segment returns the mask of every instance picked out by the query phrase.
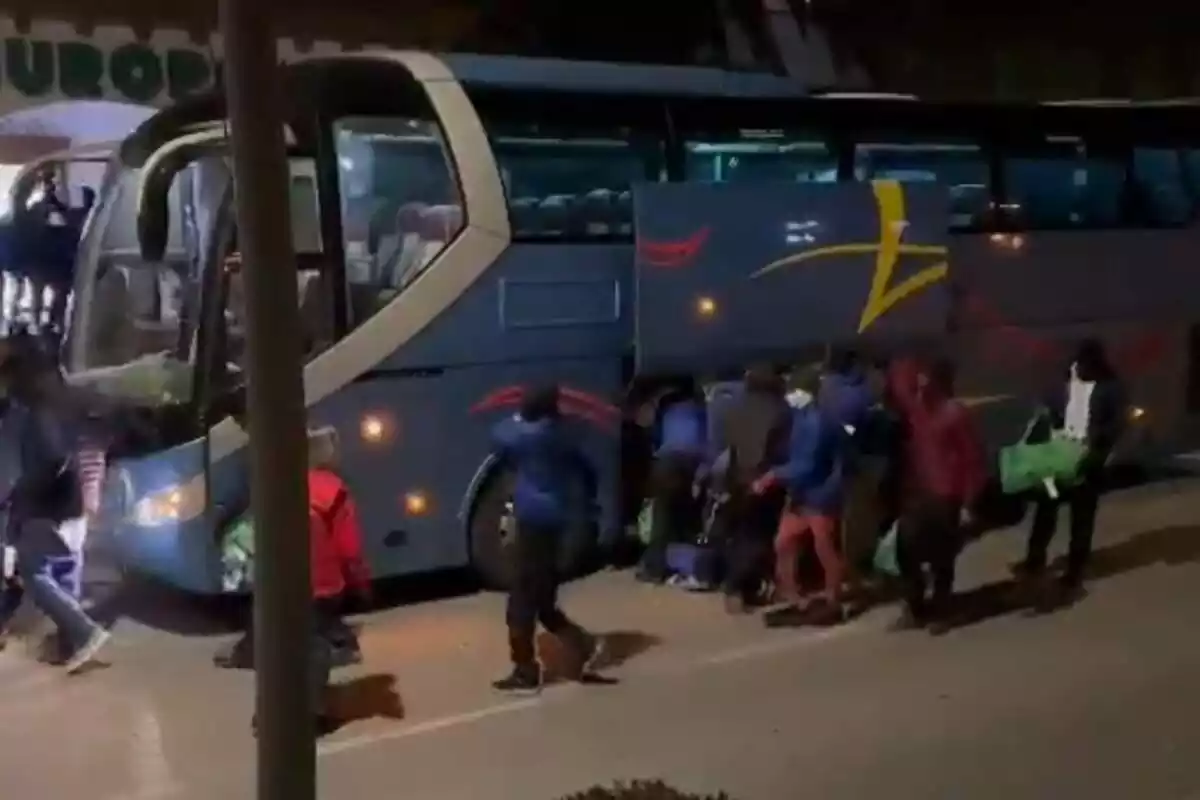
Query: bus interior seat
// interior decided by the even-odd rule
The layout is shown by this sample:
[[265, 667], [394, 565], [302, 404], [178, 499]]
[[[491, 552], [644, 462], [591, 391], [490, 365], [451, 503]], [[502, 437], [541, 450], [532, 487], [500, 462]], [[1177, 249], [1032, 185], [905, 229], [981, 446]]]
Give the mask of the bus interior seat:
[[511, 200], [509, 214], [513, 236], [528, 236], [537, 234], [537, 208], [540, 201], [535, 197], [519, 197]]
[[633, 236], [634, 218], [632, 190], [624, 190], [617, 195], [615, 213], [617, 221], [617, 233], [622, 236]]
[[574, 199], [573, 195], [564, 194], [548, 195], [538, 206], [539, 234], [546, 236], [564, 236], [567, 232], [569, 225], [569, 215]]
[[298, 295], [302, 326], [307, 356], [311, 357], [331, 347], [335, 340], [334, 320], [329, 272], [321, 269], [304, 269], [297, 272]]
[[421, 221], [426, 204], [413, 202], [400, 206], [394, 215], [392, 228], [380, 237], [376, 257], [375, 280], [384, 288], [397, 286], [400, 278], [409, 268], [409, 264], [417, 255], [419, 248]]
[[617, 228], [615, 192], [605, 188], [598, 188], [590, 191], [577, 202], [573, 216], [575, 223], [572, 227], [572, 233], [590, 237], [605, 237], [615, 234]]
[[134, 324], [134, 315], [130, 313], [130, 273], [126, 266], [111, 261], [106, 265], [101, 266], [92, 305], [96, 316], [91, 322], [94, 344], [93, 357], [88, 361], [103, 367], [122, 364], [130, 360], [128, 356], [135, 352], [137, 333]]
[[421, 273], [430, 262], [438, 256], [462, 226], [462, 209], [456, 205], [439, 205], [427, 207], [422, 211], [415, 235], [406, 249], [410, 253], [397, 264], [398, 272], [393, 274], [390, 286], [400, 291]]

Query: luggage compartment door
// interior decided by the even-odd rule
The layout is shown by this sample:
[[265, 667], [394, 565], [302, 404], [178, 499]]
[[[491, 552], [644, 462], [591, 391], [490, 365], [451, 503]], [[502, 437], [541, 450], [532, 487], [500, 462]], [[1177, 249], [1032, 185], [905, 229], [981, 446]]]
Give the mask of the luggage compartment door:
[[696, 372], [741, 365], [753, 360], [783, 358], [806, 346], [852, 341], [861, 337], [902, 341], [945, 332], [951, 303], [948, 275], [948, 192], [936, 184], [902, 185], [892, 180], [855, 184], [657, 184], [635, 188], [636, 260], [636, 348], [639, 372]]

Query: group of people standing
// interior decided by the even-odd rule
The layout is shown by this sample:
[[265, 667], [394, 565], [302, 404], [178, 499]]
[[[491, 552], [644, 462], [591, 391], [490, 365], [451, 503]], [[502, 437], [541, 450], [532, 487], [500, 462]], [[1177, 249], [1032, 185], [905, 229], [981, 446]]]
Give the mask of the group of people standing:
[[[666, 552], [671, 542], [694, 540], [704, 518], [711, 527], [707, 539], [722, 544], [723, 590], [729, 612], [742, 612], [754, 605], [778, 605], [766, 618], [770, 625], [839, 624], [869, 601], [863, 579], [880, 539], [895, 525], [896, 557], [904, 608], [896, 627], [941, 630], [953, 623], [955, 564], [968, 536], [978, 525], [980, 505], [992, 475], [983, 443], [968, 410], [954, 398], [953, 368], [946, 362], [896, 358], [876, 370], [867, 370], [852, 351], [836, 352], [822, 370], [806, 370], [790, 375], [765, 366], [749, 369], [739, 387], [710, 388], [707, 397], [688, 382], [668, 393], [660, 403], [655, 428], [655, 461], [650, 483], [653, 506], [649, 542], [639, 570], [641, 580], [660, 583], [667, 578]], [[1027, 556], [1014, 570], [1029, 582], [1037, 607], [1053, 606], [1079, 591], [1089, 555], [1104, 466], [1120, 434], [1125, 412], [1121, 388], [1099, 342], [1083, 342], [1071, 364], [1070, 376], [1045, 404], [1045, 424], [1086, 444], [1078, 482], [1061, 497], [1037, 496]], [[1057, 583], [1044, 580], [1047, 551], [1061, 502], [1071, 507], [1071, 537], [1066, 569]], [[810, 597], [798, 576], [819, 573], [823, 591]], [[716, 511], [701, 515], [704, 503]]]
[[61, 333], [64, 327], [72, 289], [77, 247], [84, 223], [95, 204], [97, 193], [90, 187], [82, 188], [82, 205], [75, 206], [62, 199], [58, 185], [51, 172], [41, 177], [34, 199], [24, 208], [13, 208], [11, 216], [0, 229], [0, 268], [3, 272], [3, 284], [0, 288], [0, 326], [6, 335], [21, 326], [38, 333], [47, 332]]

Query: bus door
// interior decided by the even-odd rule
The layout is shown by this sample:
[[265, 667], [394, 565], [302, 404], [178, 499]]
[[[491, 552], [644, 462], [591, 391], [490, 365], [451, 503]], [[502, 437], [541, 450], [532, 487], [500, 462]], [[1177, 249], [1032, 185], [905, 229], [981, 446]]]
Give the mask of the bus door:
[[881, 181], [871, 183], [681, 184], [642, 185], [635, 189], [636, 261], [635, 338], [639, 372], [705, 372], [739, 366], [758, 359], [788, 359], [802, 349], [863, 338], [905, 342], [945, 332], [950, 311], [947, 252], [948, 198], [944, 187]]

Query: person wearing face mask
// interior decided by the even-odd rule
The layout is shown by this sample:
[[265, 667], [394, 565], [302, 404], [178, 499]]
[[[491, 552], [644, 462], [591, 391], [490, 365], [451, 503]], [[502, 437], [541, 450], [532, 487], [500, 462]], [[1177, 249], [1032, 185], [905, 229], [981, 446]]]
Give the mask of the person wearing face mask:
[[[986, 481], [983, 450], [977, 431], [965, 408], [953, 398], [953, 370], [947, 362], [938, 362], [928, 366], [906, 359], [891, 364], [888, 377], [890, 398], [902, 416], [905, 429], [900, 517], [898, 523], [897, 556], [904, 596], [905, 610], [896, 627], [902, 629], [928, 626], [933, 633], [946, 629], [954, 582], [956, 560], [962, 544], [962, 527], [971, 523], [973, 510]], [[932, 577], [932, 594], [927, 594], [926, 564]]]
[[1080, 590], [1091, 551], [1094, 530], [1105, 465], [1122, 432], [1125, 406], [1123, 388], [1100, 342], [1090, 339], [1081, 343], [1071, 363], [1066, 381], [1047, 401], [1051, 426], [1086, 445], [1076, 482], [1056, 500], [1044, 494], [1036, 501], [1025, 559], [1013, 568], [1019, 577], [1035, 581], [1045, 574], [1048, 547], [1057, 527], [1058, 507], [1065, 503], [1070, 509], [1069, 545], [1065, 568], [1056, 586], [1041, 594], [1037, 603], [1043, 608], [1069, 598]]

